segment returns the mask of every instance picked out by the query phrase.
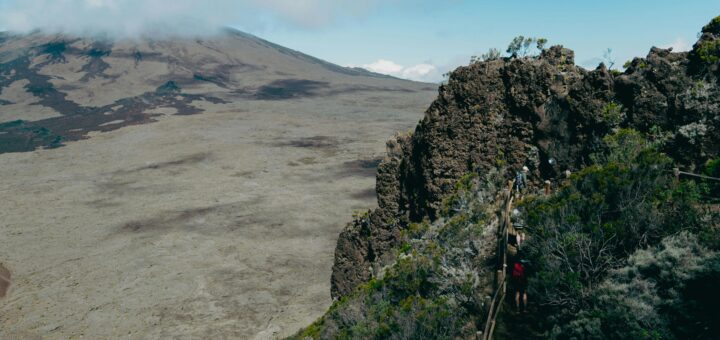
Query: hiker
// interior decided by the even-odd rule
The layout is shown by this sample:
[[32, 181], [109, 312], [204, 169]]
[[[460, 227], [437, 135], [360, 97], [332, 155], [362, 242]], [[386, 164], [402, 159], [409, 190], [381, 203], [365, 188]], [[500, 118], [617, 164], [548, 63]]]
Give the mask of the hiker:
[[529, 170], [527, 166], [523, 166], [522, 171], [520, 171], [516, 172], [515, 184], [515, 188], [517, 193], [519, 197], [522, 197], [522, 193], [527, 186], [527, 174]]
[[562, 186], [566, 186], [570, 185], [570, 178], [572, 174], [572, 173], [569, 169], [564, 171], [564, 177], [562, 181]]
[[551, 189], [551, 182], [550, 180], [546, 180], [544, 183], [544, 192], [545, 196], [549, 196], [550, 195], [552, 190]]
[[512, 225], [516, 233], [515, 238], [515, 244], [519, 250], [522, 244], [525, 240], [524, 226], [524, 222], [521, 217], [521, 212], [517, 208], [513, 209], [511, 217]]
[[526, 274], [526, 267], [527, 261], [523, 260], [515, 261], [512, 272], [512, 278], [513, 284], [515, 291], [515, 297], [516, 311], [519, 312], [521, 311], [521, 298], [522, 300], [522, 312], [525, 313], [527, 312], [527, 286], [528, 284]]

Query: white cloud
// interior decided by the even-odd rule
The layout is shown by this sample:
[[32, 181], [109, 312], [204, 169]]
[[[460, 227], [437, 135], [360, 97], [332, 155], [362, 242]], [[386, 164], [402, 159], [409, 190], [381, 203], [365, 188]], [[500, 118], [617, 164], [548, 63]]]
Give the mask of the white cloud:
[[418, 81], [431, 82], [437, 82], [442, 80], [441, 74], [436, 66], [428, 63], [419, 64], [406, 67], [389, 60], [381, 59], [371, 63], [358, 66], [373, 72], [394, 76], [400, 78]]
[[392, 75], [396, 75], [402, 72], [404, 68], [403, 66], [396, 63], [388, 60], [381, 59], [377, 61], [369, 64], [362, 65], [361, 67], [373, 72], [384, 74]]
[[247, 28], [265, 27], [270, 24], [309, 28], [318, 27], [340, 21], [346, 18], [365, 15], [379, 6], [408, 0], [210, 0], [23, 0], [6, 3], [0, 12], [0, 21], [6, 30], [21, 32], [27, 32], [35, 29], [64, 32], [79, 35], [96, 34], [107, 34], [115, 36], [134, 36], [160, 33], [165, 34], [198, 36], [216, 32], [220, 28], [226, 26], [239, 26]]
[[661, 48], [672, 48], [674, 53], [675, 52], [682, 52], [689, 51], [692, 49], [692, 45], [686, 40], [682, 38], [679, 37], [671, 43], [661, 46]]
[[424, 80], [434, 76], [437, 72], [437, 67], [433, 65], [429, 64], [419, 64], [403, 69], [402, 73], [402, 77], [404, 78], [416, 80]]

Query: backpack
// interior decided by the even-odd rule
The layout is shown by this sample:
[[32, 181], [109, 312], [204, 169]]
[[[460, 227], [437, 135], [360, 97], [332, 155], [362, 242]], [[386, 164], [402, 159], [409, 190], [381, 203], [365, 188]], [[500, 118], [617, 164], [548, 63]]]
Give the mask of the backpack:
[[512, 273], [512, 277], [515, 279], [520, 279], [524, 278], [524, 270], [525, 270], [522, 264], [518, 262], [517, 261], [514, 265], [514, 267]]
[[516, 174], [515, 185], [518, 190], [523, 188], [526, 186], [526, 182], [525, 175], [521, 172], [516, 172]]

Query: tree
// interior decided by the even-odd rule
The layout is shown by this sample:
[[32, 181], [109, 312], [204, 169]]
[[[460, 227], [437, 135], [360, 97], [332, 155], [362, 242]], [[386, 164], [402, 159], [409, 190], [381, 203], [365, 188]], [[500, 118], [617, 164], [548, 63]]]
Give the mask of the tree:
[[537, 41], [537, 49], [541, 51], [545, 49], [545, 45], [547, 44], [548, 40], [545, 38], [538, 38]]
[[530, 48], [534, 43], [539, 51], [542, 51], [547, 43], [548, 40], [544, 38], [535, 38], [531, 37], [517, 36], [512, 40], [507, 49], [506, 52], [512, 56], [517, 57], [525, 57], [531, 55], [531, 50]]
[[529, 49], [532, 44], [535, 40], [534, 38], [526, 38], [522, 43], [522, 56], [527, 56], [529, 52]]
[[516, 36], [510, 43], [506, 51], [508, 53], [512, 56], [518, 56], [518, 54], [521, 50], [524, 40], [525, 42], [525, 37], [523, 36]]
[[478, 62], [496, 60], [500, 58], [501, 56], [501, 51], [495, 48], [491, 48], [486, 52], [479, 56], [480, 57], [476, 56], [471, 57], [471, 64], [478, 63]]

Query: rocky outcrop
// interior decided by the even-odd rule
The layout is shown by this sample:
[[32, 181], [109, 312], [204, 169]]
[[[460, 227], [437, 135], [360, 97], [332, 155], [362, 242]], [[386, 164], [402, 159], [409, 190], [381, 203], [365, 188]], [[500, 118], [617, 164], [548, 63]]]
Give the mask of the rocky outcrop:
[[550, 47], [537, 57], [500, 59], [471, 64], [453, 71], [447, 84], [441, 86], [438, 97], [428, 110], [412, 136], [399, 136], [388, 143], [388, 154], [379, 167], [377, 180], [378, 208], [348, 225], [338, 239], [332, 278], [332, 295], [338, 297], [347, 294], [357, 285], [370, 279], [375, 268], [383, 264], [383, 256], [398, 243], [400, 233], [409, 223], [436, 217], [442, 199], [450, 193], [456, 181], [467, 172], [486, 173], [501, 166], [513, 169], [528, 166], [531, 172], [530, 179], [536, 183], [557, 177], [564, 171], [578, 169], [589, 163], [589, 156], [602, 146], [601, 138], [613, 129], [628, 127], [648, 133], [679, 163], [691, 169], [718, 155], [720, 132], [720, 20], [716, 20], [703, 29], [702, 36], [690, 53], [675, 53], [667, 49], [652, 48], [647, 57], [634, 59], [623, 73], [608, 70], [602, 63], [596, 70], [589, 71], [574, 65], [574, 52], [561, 46]]

